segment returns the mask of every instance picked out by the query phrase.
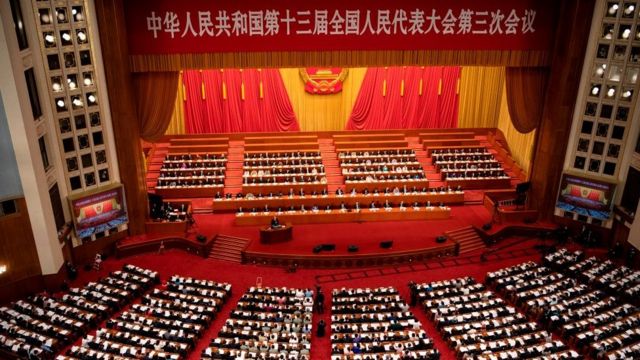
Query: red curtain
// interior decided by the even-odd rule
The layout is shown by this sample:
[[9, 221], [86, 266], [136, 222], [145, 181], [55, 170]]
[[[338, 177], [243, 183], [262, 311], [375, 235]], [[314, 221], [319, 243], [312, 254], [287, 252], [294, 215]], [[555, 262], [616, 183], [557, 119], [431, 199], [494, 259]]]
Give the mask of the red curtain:
[[185, 89], [185, 129], [188, 134], [238, 132], [262, 132], [299, 131], [299, 126], [278, 69], [248, 69], [246, 70], [191, 70], [183, 72], [183, 81]]
[[390, 67], [386, 68], [368, 68], [346, 128], [351, 130], [427, 128], [456, 128], [457, 124], [459, 99], [458, 90], [458, 81], [460, 74], [460, 67]]

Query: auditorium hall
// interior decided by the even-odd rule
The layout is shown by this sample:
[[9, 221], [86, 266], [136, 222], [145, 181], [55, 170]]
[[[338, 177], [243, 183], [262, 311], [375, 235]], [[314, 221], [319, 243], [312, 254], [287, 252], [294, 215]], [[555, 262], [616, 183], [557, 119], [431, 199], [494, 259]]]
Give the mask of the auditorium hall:
[[2, 0], [0, 8], [0, 359], [57, 360], [269, 360], [373, 360], [640, 359], [640, 144], [640, 0], [349, 0], [218, 0]]

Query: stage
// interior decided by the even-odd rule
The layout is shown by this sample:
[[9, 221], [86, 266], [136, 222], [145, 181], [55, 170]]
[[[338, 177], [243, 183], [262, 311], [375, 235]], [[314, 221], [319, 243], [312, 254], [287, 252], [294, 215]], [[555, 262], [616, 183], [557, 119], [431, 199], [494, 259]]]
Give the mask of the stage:
[[[485, 183], [501, 182], [498, 187], [510, 189], [527, 177], [514, 162], [499, 129], [465, 129], [433, 129], [378, 131], [354, 131], [273, 133], [263, 134], [241, 133], [167, 136], [150, 146], [147, 153], [147, 183], [149, 191], [164, 196], [164, 202], [190, 201], [195, 223], [184, 231], [152, 233], [126, 239], [119, 243], [118, 248], [133, 247], [142, 241], [146, 246], [155, 239], [183, 238], [185, 247], [202, 254], [203, 247], [195, 238], [203, 234], [213, 245], [208, 249], [212, 257], [219, 251], [229, 260], [280, 266], [329, 267], [388, 265], [418, 260], [451, 256], [484, 248], [484, 244], [476, 230], [492, 220], [492, 210], [483, 205], [485, 190], [493, 187]], [[287, 145], [314, 144], [313, 148], [301, 151], [322, 166], [321, 170], [326, 179], [325, 183], [299, 184], [284, 183], [279, 186], [285, 190], [295, 186], [305, 187], [305, 195], [284, 196], [247, 188], [247, 174], [258, 158], [250, 157], [253, 153], [262, 156], [266, 150], [274, 154], [290, 151]], [[377, 194], [378, 190], [393, 189], [395, 185], [385, 182], [359, 182], [358, 186], [376, 192], [375, 197], [370, 193], [350, 194], [343, 161], [351, 159], [358, 151], [368, 159], [382, 158], [375, 151], [398, 148], [414, 157], [408, 163], [419, 168], [424, 175], [424, 186], [413, 188], [410, 181], [404, 191]], [[178, 189], [181, 196], [171, 196], [154, 188], [168, 155], [175, 156], [177, 149], [186, 146], [192, 151], [214, 152], [215, 160], [204, 160], [225, 163], [224, 183], [219, 185], [215, 196], [203, 196], [188, 187]], [[440, 171], [428, 154], [431, 148], [442, 150], [450, 142], [454, 142], [452, 152], [464, 151], [461, 141], [469, 141], [469, 154], [481, 153], [499, 162], [508, 176], [504, 179], [466, 178], [472, 183], [457, 191], [457, 186], [447, 188], [447, 181], [442, 179]], [[259, 230], [267, 224], [278, 208], [289, 209], [289, 205], [313, 207], [319, 205], [319, 211], [294, 212], [282, 211], [281, 221], [293, 224], [293, 241], [265, 245], [259, 241]], [[382, 209], [369, 213], [368, 203], [375, 200], [381, 205], [387, 197], [396, 207], [386, 211]], [[356, 200], [366, 207], [361, 214], [351, 211], [340, 212], [336, 209], [342, 202], [352, 207]], [[192, 163], [190, 153], [181, 155], [181, 160]], [[338, 188], [348, 192], [342, 198], [335, 195]], [[408, 207], [405, 212], [397, 207], [401, 200]], [[413, 200], [421, 204], [419, 212], [412, 207]], [[313, 195], [313, 191], [326, 191], [327, 196]], [[324, 213], [327, 205], [334, 207], [331, 213]], [[436, 238], [444, 235], [447, 240], [436, 243]], [[322, 245], [331, 250], [312, 251]], [[425, 210], [426, 203], [433, 204], [432, 211]], [[381, 242], [392, 242], [390, 247], [382, 247]], [[244, 210], [241, 217], [235, 213], [240, 207]], [[276, 168], [259, 166], [259, 170]], [[263, 146], [257, 152], [253, 146]], [[271, 212], [262, 213], [267, 206]], [[347, 152], [339, 152], [346, 145]]]
[[[312, 259], [320, 260], [329, 258], [344, 257], [390, 256], [418, 251], [424, 251], [454, 245], [449, 241], [439, 245], [435, 241], [436, 237], [443, 235], [445, 232], [474, 225], [480, 227], [491, 219], [491, 215], [483, 205], [466, 205], [451, 207], [451, 218], [443, 220], [370, 222], [293, 225], [293, 241], [271, 244], [264, 244], [259, 241], [259, 231], [263, 226], [235, 226], [235, 214], [194, 214], [195, 224], [185, 232], [154, 234], [125, 238], [119, 242], [119, 247], [126, 247], [168, 238], [182, 238], [192, 242], [194, 246], [198, 243], [196, 236], [200, 234], [204, 235], [209, 239], [218, 235], [225, 235], [249, 240], [244, 251], [248, 253], [258, 253], [264, 256], [285, 256], [289, 258]], [[325, 251], [315, 254], [311, 251], [319, 244], [336, 244], [335, 251]], [[390, 249], [382, 249], [379, 243], [384, 241], [394, 241]], [[358, 251], [354, 253], [348, 251], [348, 245], [357, 245]]]

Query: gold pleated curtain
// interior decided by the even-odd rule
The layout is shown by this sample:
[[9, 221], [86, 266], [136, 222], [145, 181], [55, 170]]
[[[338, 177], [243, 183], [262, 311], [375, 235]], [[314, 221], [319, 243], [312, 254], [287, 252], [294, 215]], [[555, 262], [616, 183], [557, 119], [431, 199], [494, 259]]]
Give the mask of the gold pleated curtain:
[[501, 95], [504, 87], [505, 77], [505, 72], [504, 67], [463, 67], [461, 72], [460, 83], [459, 114], [458, 127], [463, 128], [489, 128], [497, 126], [497, 120], [500, 113]]
[[182, 72], [180, 72], [179, 77], [177, 88], [177, 93], [174, 107], [170, 122], [166, 131], [165, 135], [180, 135], [185, 134], [184, 108], [185, 94], [185, 90], [183, 85]]
[[517, 164], [528, 174], [531, 166], [531, 160], [535, 138], [535, 130], [524, 134], [517, 130], [512, 121], [507, 99], [506, 82], [506, 72], [504, 67], [463, 67], [461, 75], [459, 115], [459, 128], [497, 128], [501, 130], [507, 140], [513, 157]]
[[528, 174], [530, 174], [534, 149], [534, 144], [536, 137], [536, 130], [533, 130], [527, 133], [521, 133], [513, 124], [508, 105], [506, 87], [502, 90], [500, 112], [498, 120], [497, 128], [501, 130], [508, 142], [512, 156], [518, 165]]
[[298, 68], [284, 68], [279, 70], [283, 81], [299, 124], [302, 131], [339, 131], [344, 129], [351, 112], [367, 69], [365, 68], [350, 68], [343, 84], [341, 93], [326, 95], [316, 95], [310, 94], [305, 91], [305, 84], [302, 79]]

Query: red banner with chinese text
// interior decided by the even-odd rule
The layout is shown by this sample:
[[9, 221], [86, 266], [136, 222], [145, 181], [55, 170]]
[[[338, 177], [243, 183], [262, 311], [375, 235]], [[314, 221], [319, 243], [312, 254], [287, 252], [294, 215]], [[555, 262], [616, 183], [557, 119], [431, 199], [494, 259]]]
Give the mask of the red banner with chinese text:
[[555, 18], [559, 2], [552, 0], [449, 0], [403, 0], [305, 1], [293, 0], [265, 1], [156, 0], [152, 1], [124, 1], [130, 54], [210, 53], [223, 52], [376, 50], [545, 50], [550, 47], [555, 26]]

